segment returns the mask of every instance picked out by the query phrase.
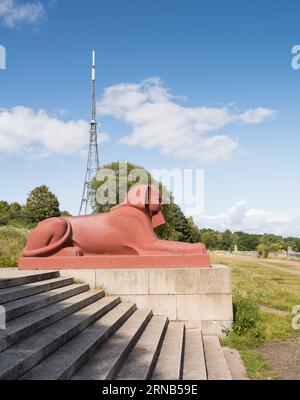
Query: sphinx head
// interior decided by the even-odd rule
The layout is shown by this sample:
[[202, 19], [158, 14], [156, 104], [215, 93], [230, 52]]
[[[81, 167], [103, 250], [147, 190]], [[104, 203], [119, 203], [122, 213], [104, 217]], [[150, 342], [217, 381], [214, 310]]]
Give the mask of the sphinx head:
[[142, 185], [138, 186], [135, 186], [129, 190], [129, 191], [122, 204], [127, 204], [146, 212], [150, 217], [153, 228], [155, 228], [165, 223], [165, 220], [161, 210], [163, 206], [162, 201], [159, 190], [160, 189], [153, 185]]

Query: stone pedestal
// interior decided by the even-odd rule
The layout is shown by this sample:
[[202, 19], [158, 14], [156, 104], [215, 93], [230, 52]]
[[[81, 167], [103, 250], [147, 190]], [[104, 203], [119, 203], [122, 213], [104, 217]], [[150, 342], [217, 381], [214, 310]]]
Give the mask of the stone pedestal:
[[134, 302], [139, 307], [146, 307], [151, 309], [155, 315], [165, 315], [171, 320], [177, 320], [184, 321], [187, 327], [201, 328], [204, 335], [215, 334], [222, 335], [223, 331], [231, 328], [233, 319], [231, 277], [229, 268], [223, 265], [213, 265], [212, 267], [190, 268], [109, 269], [83, 270], [74, 269], [60, 270], [61, 277], [73, 277], [79, 281], [89, 283], [91, 288], [102, 288], [107, 295], [119, 295], [123, 301]]

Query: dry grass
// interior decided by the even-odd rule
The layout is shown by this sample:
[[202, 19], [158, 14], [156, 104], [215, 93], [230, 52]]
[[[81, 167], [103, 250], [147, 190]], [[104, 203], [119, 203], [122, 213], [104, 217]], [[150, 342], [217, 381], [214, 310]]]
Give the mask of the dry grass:
[[259, 304], [285, 311], [291, 311], [294, 305], [300, 304], [300, 276], [291, 274], [292, 273], [277, 270], [260, 264], [260, 260], [253, 259], [253, 261], [247, 261], [233, 258], [229, 259], [220, 255], [213, 254], [212, 257], [214, 263], [221, 263], [230, 266], [232, 270], [232, 277], [233, 289], [234, 293], [237, 288], [246, 292], [251, 293], [256, 297]]
[[10, 227], [0, 227], [0, 267], [17, 267], [18, 260], [25, 245], [26, 241], [29, 231], [25, 229], [21, 229]]

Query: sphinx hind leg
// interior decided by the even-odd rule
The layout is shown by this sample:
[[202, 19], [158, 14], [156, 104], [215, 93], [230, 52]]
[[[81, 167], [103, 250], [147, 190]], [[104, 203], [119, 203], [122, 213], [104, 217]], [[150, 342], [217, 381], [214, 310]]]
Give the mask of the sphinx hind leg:
[[57, 217], [59, 218], [52, 218], [41, 222], [30, 234], [27, 241], [26, 247], [23, 253], [23, 256], [32, 257], [46, 255], [50, 252], [57, 250], [69, 239], [71, 231], [70, 224], [66, 219]]

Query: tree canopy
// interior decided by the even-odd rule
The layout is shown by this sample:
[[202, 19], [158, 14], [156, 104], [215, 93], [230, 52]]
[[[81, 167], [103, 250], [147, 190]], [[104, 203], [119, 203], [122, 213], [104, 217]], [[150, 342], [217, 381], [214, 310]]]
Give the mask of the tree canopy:
[[53, 217], [60, 216], [59, 203], [57, 198], [49, 189], [45, 184], [34, 189], [29, 193], [24, 210], [25, 215], [33, 222], [38, 222], [43, 220], [47, 218]]
[[0, 226], [7, 225], [17, 227], [32, 228], [39, 222], [44, 219], [51, 217], [63, 215], [71, 215], [66, 211], [60, 212], [59, 207], [59, 203], [57, 197], [51, 192], [47, 186], [43, 185], [32, 190], [29, 194], [25, 205], [23, 206], [16, 202], [10, 204], [5, 201], [0, 201]]

